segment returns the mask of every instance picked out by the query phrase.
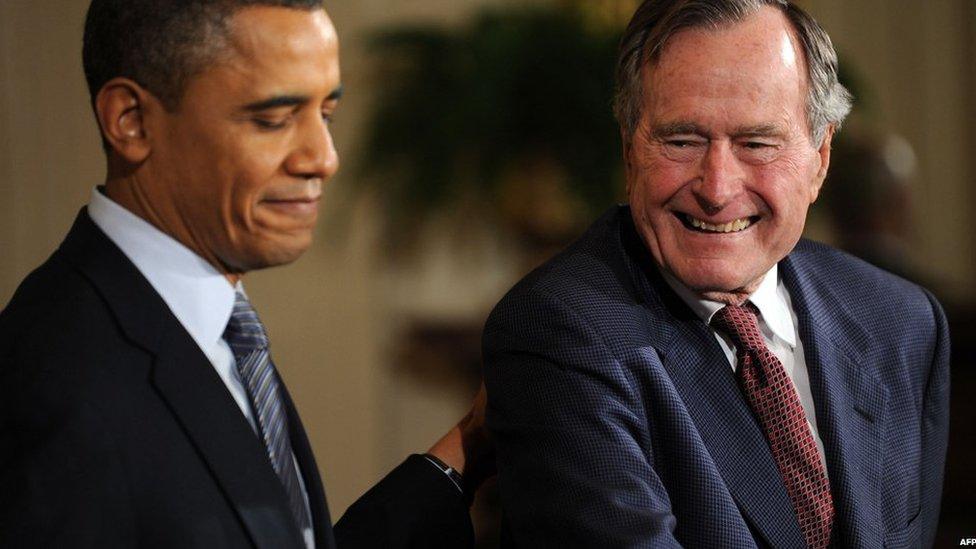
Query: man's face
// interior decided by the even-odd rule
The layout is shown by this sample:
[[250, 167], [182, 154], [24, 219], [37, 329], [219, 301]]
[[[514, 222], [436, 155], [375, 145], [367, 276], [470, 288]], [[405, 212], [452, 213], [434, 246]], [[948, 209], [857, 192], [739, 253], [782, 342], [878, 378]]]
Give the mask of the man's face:
[[215, 63], [190, 80], [175, 112], [159, 112], [145, 123], [153, 146], [143, 171], [147, 204], [161, 228], [222, 269], [233, 274], [293, 261], [310, 246], [323, 185], [338, 169], [338, 160], [328, 125], [340, 93], [337, 33], [325, 12], [275, 7], [253, 7], [240, 10], [229, 21], [229, 45]]
[[807, 209], [817, 196], [829, 159], [829, 136], [821, 146], [811, 144], [805, 108], [807, 91], [805, 59], [785, 17], [777, 9], [765, 8], [744, 21], [720, 30], [691, 29], [678, 32], [667, 43], [657, 63], [645, 69], [642, 117], [626, 153], [628, 193], [634, 221], [658, 265], [705, 298], [729, 302], [740, 300], [756, 289], [764, 274], [795, 246], [803, 230]]

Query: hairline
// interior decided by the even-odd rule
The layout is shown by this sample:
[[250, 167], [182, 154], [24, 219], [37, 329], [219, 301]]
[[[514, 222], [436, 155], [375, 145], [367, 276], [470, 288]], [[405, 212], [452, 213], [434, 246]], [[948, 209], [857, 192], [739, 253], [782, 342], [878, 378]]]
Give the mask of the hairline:
[[[206, 45], [200, 53], [194, 58], [195, 53], [188, 53], [180, 87], [172, 97], [165, 98], [157, 96], [167, 111], [172, 112], [178, 111], [180, 107], [191, 82], [204, 73], [232, 59], [237, 51], [233, 40], [234, 30], [234, 20], [242, 11], [265, 7], [273, 7], [310, 12], [320, 10], [324, 11], [324, 5], [320, 4], [316, 6], [282, 6], [269, 2], [235, 6], [225, 12], [215, 24], [204, 23], [204, 32], [211, 33], [205, 36], [203, 41]], [[157, 95], [153, 90], [149, 90], [152, 94]]]
[[[692, 31], [701, 31], [707, 33], [719, 33], [730, 29], [744, 22], [746, 18], [757, 14], [765, 6], [776, 7], [767, 3], [741, 19], [720, 21], [705, 21], [698, 24], [683, 25], [672, 30], [663, 41], [659, 43], [655, 49], [651, 50], [652, 44], [645, 44], [643, 59], [637, 81], [640, 86], [640, 98], [649, 93], [649, 75], [646, 71], [652, 71], [660, 62], [672, 40], [682, 33]], [[811, 118], [812, 86], [809, 62], [805, 46], [798, 30], [783, 10], [779, 10], [787, 24], [787, 31], [790, 36], [792, 46], [798, 49], [799, 56], [797, 66], [797, 73], [801, 81], [804, 106], [804, 118], [806, 119], [810, 136], [815, 138], [815, 130]]]
[[[311, 12], [325, 9], [323, 1], [308, 5], [288, 5], [273, 0], [236, 3], [232, 0], [217, 0], [211, 3], [198, 5], [202, 20], [190, 25], [193, 41], [183, 43], [170, 50], [171, 60], [176, 66], [166, 71], [156, 70], [157, 76], [148, 76], [144, 70], [119, 65], [112, 73], [98, 74], [102, 82], [96, 82], [97, 88], [89, 81], [89, 94], [93, 109], [98, 95], [107, 83], [116, 78], [128, 78], [157, 98], [165, 109], [172, 112], [178, 110], [189, 84], [192, 80], [216, 65], [231, 58], [233, 54], [233, 46], [230, 38], [233, 32], [232, 20], [243, 10], [262, 7], [274, 7]], [[84, 56], [86, 81], [89, 75], [88, 60], [88, 24], [86, 20]], [[166, 76], [168, 81], [164, 83], [159, 80], [159, 74]], [[153, 68], [153, 61], [147, 64]], [[153, 51], [149, 47], [146, 52]]]
[[[683, 4], [675, 3], [668, 11], [657, 18], [653, 25], [634, 31], [629, 27], [621, 42], [621, 51], [617, 69], [617, 89], [614, 101], [614, 114], [618, 121], [625, 146], [630, 145], [642, 119], [645, 93], [649, 92], [645, 77], [645, 71], [654, 67], [659, 61], [667, 46], [676, 35], [687, 30], [702, 30], [706, 32], [715, 32], [741, 23], [767, 6], [778, 10], [785, 20], [792, 39], [803, 55], [804, 69], [800, 74], [805, 83], [804, 111], [811, 141], [815, 146], [822, 142], [829, 126], [839, 127], [850, 108], [850, 95], [842, 86], [837, 90], [827, 90], [827, 96], [823, 99], [824, 105], [818, 105], [820, 92], [815, 88], [814, 71], [820, 69], [811, 58], [813, 54], [807, 42], [813, 36], [805, 36], [795, 18], [808, 18], [824, 36], [830, 49], [829, 53], [836, 55], [825, 31], [805, 12], [788, 1], [768, 0], [757, 0], [751, 3], [735, 5], [730, 9], [716, 12], [665, 30], [659, 38], [655, 36], [658, 27], [679, 17]], [[839, 100], [843, 102], [838, 120], [828, 120], [832, 100]], [[640, 50], [628, 52], [625, 48], [633, 45], [630, 41], [639, 41]], [[641, 11], [649, 3], [645, 1], [638, 9], [631, 24], [636, 22]], [[833, 85], [838, 86], [835, 73]]]

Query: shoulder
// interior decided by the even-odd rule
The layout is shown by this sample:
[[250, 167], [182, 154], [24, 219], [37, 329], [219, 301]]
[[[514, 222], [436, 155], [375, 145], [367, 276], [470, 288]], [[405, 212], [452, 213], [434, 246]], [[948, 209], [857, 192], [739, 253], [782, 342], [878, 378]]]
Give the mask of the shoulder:
[[563, 250], [524, 277], [502, 298], [489, 317], [488, 329], [503, 324], [525, 336], [544, 329], [551, 333], [542, 335], [551, 340], [554, 329], [557, 336], [561, 327], [567, 328], [578, 338], [578, 331], [573, 326], [598, 327], [600, 320], [610, 314], [608, 310], [618, 305], [626, 307], [635, 303], [635, 291], [630, 280], [628, 260], [622, 239], [629, 216], [629, 210], [621, 205], [611, 209], [589, 227], [585, 233]]
[[820, 293], [831, 297], [867, 314], [874, 314], [882, 310], [894, 310], [910, 315], [915, 311], [929, 309], [937, 303], [929, 291], [916, 284], [839, 250], [818, 242], [802, 240], [787, 258], [793, 269], [810, 285]]
[[100, 332], [98, 328], [112, 322], [108, 309], [93, 285], [80, 272], [65, 261], [59, 253], [55, 253], [51, 258], [27, 276], [18, 288], [7, 307], [0, 314], [0, 338], [6, 351], [39, 340], [45, 341], [55, 347], [58, 341], [81, 339], [81, 336]]
[[592, 305], [597, 305], [627, 291], [624, 273], [627, 269], [627, 260], [621, 234], [629, 217], [629, 210], [623, 206], [617, 206], [609, 210], [589, 227], [577, 240], [527, 275], [510, 290], [500, 304], [507, 304], [518, 301], [532, 295], [544, 295], [567, 304], [576, 309], [584, 309]]
[[826, 245], [803, 240], [784, 262], [788, 276], [792, 276], [795, 281], [791, 292], [799, 290], [811, 316], [816, 321], [844, 332], [844, 337], [852, 340], [862, 337], [865, 345], [871, 346], [876, 352], [889, 353], [894, 349], [913, 349], [927, 356], [947, 337], [946, 319], [941, 305], [929, 291], [916, 284]]
[[0, 394], [7, 395], [8, 403], [33, 401], [37, 404], [20, 408], [23, 413], [28, 408], [51, 414], [60, 409], [67, 411], [118, 384], [121, 379], [117, 374], [123, 365], [132, 365], [134, 357], [144, 358], [143, 353], [128, 342], [102, 296], [84, 275], [68, 263], [57, 253], [24, 280], [5, 309], [0, 314]]

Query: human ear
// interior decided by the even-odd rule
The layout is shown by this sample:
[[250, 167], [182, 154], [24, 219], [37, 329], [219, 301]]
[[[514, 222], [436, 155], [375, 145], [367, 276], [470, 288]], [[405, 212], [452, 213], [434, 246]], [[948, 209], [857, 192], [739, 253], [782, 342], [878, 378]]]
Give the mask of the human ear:
[[827, 127], [820, 145], [817, 151], [820, 161], [820, 165], [817, 171], [816, 177], [812, 183], [811, 194], [811, 203], [815, 202], [818, 197], [827, 174], [830, 162], [832, 138], [835, 131], [835, 126], [830, 123]]
[[630, 195], [632, 175], [632, 163], [631, 156], [633, 145], [632, 140], [632, 136], [627, 134], [626, 130], [622, 128], [621, 129], [622, 158], [624, 165], [625, 187], [625, 191], [628, 197]]
[[125, 160], [133, 164], [140, 164], [149, 156], [151, 149], [147, 134], [144, 116], [146, 105], [151, 96], [146, 90], [132, 80], [120, 77], [111, 80], [102, 87], [95, 100], [95, 110], [103, 138], [115, 153]]

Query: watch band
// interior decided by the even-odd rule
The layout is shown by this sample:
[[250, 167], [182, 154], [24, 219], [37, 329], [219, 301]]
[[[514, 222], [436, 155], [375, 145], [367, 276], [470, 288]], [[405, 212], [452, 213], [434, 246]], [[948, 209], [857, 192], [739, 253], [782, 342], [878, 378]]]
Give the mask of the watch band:
[[465, 499], [468, 499], [463, 487], [464, 483], [462, 475], [456, 470], [442, 461], [442, 460], [431, 454], [427, 453], [422, 456], [427, 459], [427, 461], [448, 477]]

